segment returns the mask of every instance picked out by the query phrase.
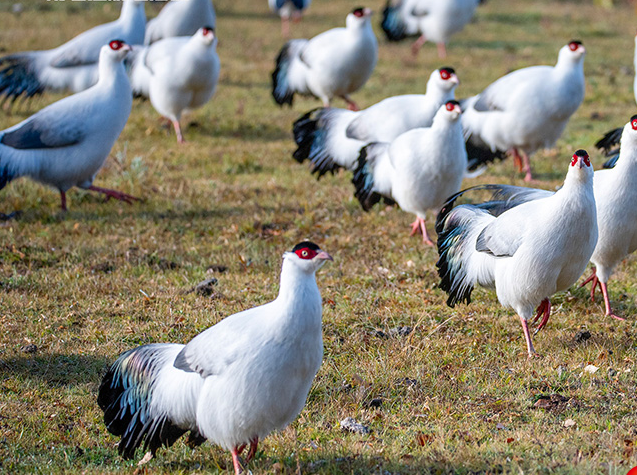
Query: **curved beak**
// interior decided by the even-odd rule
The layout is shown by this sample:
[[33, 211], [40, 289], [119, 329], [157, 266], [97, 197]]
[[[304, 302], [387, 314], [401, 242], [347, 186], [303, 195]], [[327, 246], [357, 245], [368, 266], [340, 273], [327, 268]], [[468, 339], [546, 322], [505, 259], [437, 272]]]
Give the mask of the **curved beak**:
[[331, 255], [324, 251], [320, 251], [315, 257], [315, 259], [326, 260], [334, 261]]
[[450, 78], [450, 82], [451, 81], [457, 85], [461, 84], [456, 74], [452, 74]]

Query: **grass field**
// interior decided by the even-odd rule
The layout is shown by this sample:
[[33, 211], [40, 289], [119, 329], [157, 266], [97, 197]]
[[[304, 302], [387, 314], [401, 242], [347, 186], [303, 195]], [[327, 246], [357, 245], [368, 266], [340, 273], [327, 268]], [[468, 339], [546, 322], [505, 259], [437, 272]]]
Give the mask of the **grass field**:
[[[216, 1], [222, 73], [215, 99], [189, 117], [185, 145], [178, 146], [172, 131], [163, 128], [149, 102], [136, 101], [129, 121], [95, 183], [147, 198], [145, 202], [130, 206], [77, 190], [69, 192], [69, 213], [60, 213], [58, 192], [24, 179], [12, 183], [0, 192], [0, 212], [21, 211], [20, 217], [0, 224], [0, 473], [133, 473], [136, 462], [121, 460], [95, 401], [98, 385], [107, 365], [123, 350], [148, 342], [183, 342], [232, 313], [267, 302], [276, 296], [281, 254], [305, 237], [315, 241], [336, 258], [317, 275], [324, 300], [325, 357], [304, 410], [291, 427], [266, 439], [249, 469], [254, 473], [387, 474], [624, 474], [637, 463], [633, 448], [637, 440], [636, 354], [637, 262], [632, 255], [618, 269], [609, 286], [615, 310], [626, 322], [604, 319], [601, 303], [590, 304], [586, 288], [555, 295], [553, 319], [533, 341], [543, 358], [528, 362], [520, 323], [512, 311], [501, 308], [493, 292], [477, 288], [471, 306], [446, 307], [446, 296], [437, 286], [436, 251], [407, 235], [412, 217], [396, 209], [360, 210], [346, 172], [317, 182], [292, 157], [291, 123], [303, 112], [320, 104], [312, 99], [297, 99], [293, 108], [279, 109], [269, 95], [273, 60], [283, 43], [278, 18], [270, 15], [265, 0]], [[460, 98], [476, 92], [504, 73], [530, 64], [554, 64], [559, 48], [575, 37], [586, 45], [587, 97], [555, 149], [531, 157], [540, 188], [560, 185], [574, 149], [588, 148], [597, 167], [603, 159], [592, 150], [594, 141], [609, 128], [625, 124], [636, 109], [632, 92], [635, 7], [623, 3], [608, 11], [588, 1], [492, 0], [479, 8], [475, 21], [450, 41], [448, 58], [441, 63], [430, 43], [412, 60], [408, 43], [390, 44], [381, 39], [379, 65], [367, 85], [353, 96], [363, 107], [394, 94], [422, 91], [432, 69], [446, 65], [455, 67], [462, 83], [457, 92]], [[91, 26], [117, 17], [117, 3], [42, 2], [24, 1], [25, 10], [19, 17], [9, 13], [12, 2], [0, 3], [2, 53], [55, 46]], [[207, 444], [193, 451], [180, 441], [136, 473], [227, 473], [233, 469], [229, 453]], [[303, 23], [292, 26], [294, 36], [311, 36], [342, 23], [354, 4], [348, 0], [315, 0]], [[62, 96], [49, 94], [0, 115], [2, 130]], [[509, 160], [464, 185], [492, 182], [523, 184]], [[370, 435], [345, 434], [338, 425], [347, 416], [370, 427]], [[211, 276], [219, 279], [212, 298], [188, 292], [195, 284]], [[590, 332], [590, 339], [575, 338], [582, 329]], [[380, 40], [379, 14], [372, 20]], [[159, 9], [147, 4], [147, 15], [154, 16]], [[589, 363], [600, 369], [594, 373], [583, 372]]]

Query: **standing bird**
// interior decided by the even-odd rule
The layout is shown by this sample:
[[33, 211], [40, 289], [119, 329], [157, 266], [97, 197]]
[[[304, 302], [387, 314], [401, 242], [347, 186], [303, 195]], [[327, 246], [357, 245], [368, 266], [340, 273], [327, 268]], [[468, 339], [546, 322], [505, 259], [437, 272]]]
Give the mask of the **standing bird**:
[[162, 9], [157, 16], [148, 22], [144, 38], [144, 44], [148, 45], [165, 38], [187, 36], [192, 36], [201, 28], [205, 26], [215, 29], [216, 23], [216, 17], [214, 7], [211, 0], [170, 0]]
[[502, 157], [504, 153], [510, 152], [514, 157], [516, 165], [525, 173], [525, 181], [533, 180], [529, 156], [538, 149], [552, 147], [560, 136], [573, 113], [578, 109], [584, 99], [585, 85], [583, 65], [586, 50], [579, 41], [572, 41], [560, 49], [556, 66], [536, 66], [520, 69], [506, 75], [491, 84], [482, 93], [460, 102], [463, 109], [463, 126], [469, 138], [467, 142], [468, 156], [470, 163], [479, 156], [481, 161]]
[[[437, 223], [439, 260], [437, 266], [441, 282], [440, 287], [449, 294], [447, 304], [452, 307], [459, 302], [469, 303], [474, 285], [479, 284], [486, 287], [495, 287], [498, 299], [503, 306], [512, 308], [517, 312], [523, 328], [529, 358], [536, 356], [527, 324], [537, 306], [536, 321], [541, 317], [536, 333], [547, 323], [550, 313], [550, 296], [571, 286], [583, 273], [596, 245], [598, 235], [593, 180], [593, 171], [587, 152], [579, 149], [572, 157], [570, 166], [563, 185], [557, 192], [496, 185], [484, 185], [465, 190], [449, 198], [438, 216]], [[454, 206], [456, 200], [468, 192], [487, 189], [493, 192], [492, 200], [481, 204]]]
[[449, 196], [459, 190], [467, 165], [467, 160], [460, 117], [461, 111], [458, 101], [449, 101], [436, 112], [431, 128], [416, 128], [404, 133], [390, 143], [373, 143], [366, 146], [361, 150], [352, 182], [356, 189], [355, 195], [366, 212], [382, 198], [398, 204], [402, 210], [416, 214], [416, 219], [412, 225], [411, 235], [422, 232], [424, 244], [433, 245], [425, 226], [426, 210], [439, 208]]
[[389, 0], [384, 10], [381, 25], [389, 41], [399, 41], [409, 36], [421, 35], [412, 45], [412, 53], [415, 57], [419, 50], [426, 41], [431, 41], [437, 43], [438, 55], [441, 59], [446, 57], [446, 45], [452, 35], [462, 30], [473, 16], [478, 5], [482, 0]]
[[15, 53], [0, 58], [0, 97], [5, 96], [14, 100], [23, 95], [28, 98], [41, 93], [46, 90], [80, 92], [94, 85], [98, 79], [98, 63], [102, 46], [117, 38], [128, 44], [141, 44], [144, 37], [145, 21], [144, 2], [140, 0], [123, 0], [121, 12], [118, 20], [92, 28], [60, 46], [50, 50]]
[[428, 81], [425, 94], [413, 94], [390, 97], [362, 111], [351, 111], [333, 108], [323, 108], [315, 109], [305, 114], [294, 123], [293, 130], [297, 148], [293, 155], [300, 164], [305, 160], [311, 161], [311, 172], [317, 174], [317, 179], [329, 172], [333, 173], [341, 167], [352, 171], [356, 168], [360, 149], [367, 144], [373, 142], [390, 142], [403, 133], [418, 127], [430, 127], [439, 108], [448, 101], [454, 99], [454, 91], [459, 82], [454, 70], [448, 66], [433, 71]]
[[174, 127], [179, 143], [184, 143], [180, 122], [182, 113], [202, 106], [208, 102], [214, 93], [218, 82], [220, 67], [219, 58], [216, 51], [217, 40], [213, 27], [203, 27], [190, 37], [176, 37], [163, 39], [149, 46], [134, 50], [130, 72], [133, 89], [136, 94], [149, 97], [154, 108], [162, 115], [170, 119]]
[[322, 33], [309, 40], [299, 39], [288, 41], [281, 50], [276, 60], [276, 68], [272, 74], [273, 86], [272, 95], [279, 105], [287, 104], [292, 105], [294, 94], [312, 95], [323, 101], [324, 107], [329, 107], [332, 99], [337, 96], [343, 98], [351, 110], [359, 110], [357, 105], [348, 95], [362, 87], [372, 74], [378, 58], [378, 44], [372, 29], [370, 19], [372, 12], [367, 8], [356, 8], [346, 17], [346, 28], [335, 28]]
[[607, 287], [607, 283], [615, 268], [625, 257], [637, 249], [637, 210], [634, 205], [637, 197], [637, 115], [634, 115], [624, 127], [621, 137], [621, 147], [614, 168], [595, 171], [594, 187], [597, 210], [597, 220], [599, 231], [599, 238], [593, 254], [590, 260], [594, 265], [592, 274], [581, 286], [592, 281], [591, 296], [593, 302], [597, 285], [601, 289], [605, 306], [605, 315], [621, 320], [623, 319], [614, 314], [611, 308]]
[[96, 84], [88, 89], [49, 105], [24, 121], [10, 128], [0, 132], [0, 191], [9, 182], [18, 177], [25, 176], [58, 189], [61, 197], [61, 209], [66, 211], [66, 191], [74, 186], [102, 193], [107, 196], [130, 203], [137, 198], [118, 191], [94, 186], [93, 181], [127, 122], [132, 106], [132, 90], [123, 63], [124, 58], [130, 50], [130, 46], [119, 40], [114, 40], [101, 48], [99, 62], [99, 78]]
[[162, 445], [170, 446], [185, 432], [190, 431], [190, 441], [198, 445], [208, 440], [231, 451], [236, 475], [242, 471], [238, 456], [249, 442], [248, 464], [256, 452], [257, 443], [271, 432], [285, 427], [302, 411], [313, 380], [322, 362], [323, 349], [321, 328], [322, 306], [321, 296], [316, 283], [315, 273], [331, 256], [312, 243], [307, 241], [298, 244], [283, 256], [279, 294], [274, 301], [230, 316], [198, 335], [187, 344], [150, 344], [124, 352], [110, 368], [102, 380], [97, 401], [104, 414], [104, 420], [108, 430], [121, 438], [117, 448], [125, 459], [133, 458], [138, 447], [149, 451], [141, 462], [148, 461]]
[[296, 22], [300, 21], [304, 11], [309, 7], [311, 0], [268, 0], [269, 6], [271, 10], [279, 15], [281, 19], [281, 25], [282, 37], [289, 38], [290, 28], [289, 23], [290, 17]]

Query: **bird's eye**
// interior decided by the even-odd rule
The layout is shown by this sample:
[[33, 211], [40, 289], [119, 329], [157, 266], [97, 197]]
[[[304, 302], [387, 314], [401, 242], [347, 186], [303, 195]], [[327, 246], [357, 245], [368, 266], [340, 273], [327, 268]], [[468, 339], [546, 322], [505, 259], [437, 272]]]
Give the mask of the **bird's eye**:
[[633, 130], [637, 130], [637, 120], [633, 120], [632, 122], [631, 120], [631, 125], [633, 129]]
[[449, 111], [453, 111], [455, 107], [455, 104], [451, 102], [447, 102], [446, 105], [446, 110]]
[[118, 40], [112, 40], [109, 44], [109, 45], [111, 49], [116, 51], [122, 48], [124, 44], [122, 41]]
[[307, 250], [303, 250], [301, 253], [302, 257], [307, 257], [308, 253], [308, 251]]
[[295, 251], [294, 251], [299, 258], [308, 260], [313, 258], [318, 254], [317, 251], [313, 250], [309, 248], [303, 248]]
[[590, 167], [591, 165], [590, 159], [588, 155], [587, 154], [584, 158], [584, 161], [586, 165]]
[[569, 49], [574, 52], [575, 51], [583, 44], [579, 41], [571, 41], [568, 46], [569, 46]]
[[210, 27], [203, 27], [203, 34], [206, 35], [211, 34], [209, 33], [214, 33], [214, 29]]
[[441, 70], [440, 73], [440, 75], [443, 80], [447, 80], [451, 77], [450, 73], [446, 70]]
[[364, 9], [362, 8], [357, 8], [352, 11], [352, 13], [357, 17], [363, 17], [364, 13]]

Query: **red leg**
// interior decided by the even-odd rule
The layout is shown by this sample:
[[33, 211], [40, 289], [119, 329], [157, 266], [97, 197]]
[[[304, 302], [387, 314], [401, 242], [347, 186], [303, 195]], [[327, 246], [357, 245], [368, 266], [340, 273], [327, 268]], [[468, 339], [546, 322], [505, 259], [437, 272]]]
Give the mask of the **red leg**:
[[412, 44], [411, 48], [412, 54], [414, 57], [418, 55], [419, 50], [423, 45], [426, 41], [426, 38], [424, 34], [423, 34]]
[[447, 54], [446, 50], [446, 46], [445, 43], [439, 43], [437, 44], [438, 54], [439, 58], [442, 59], [446, 58]]
[[359, 111], [360, 109], [358, 105], [348, 96], [350, 95], [342, 95], [341, 97], [346, 101], [348, 105], [348, 109], [352, 111]]
[[61, 206], [61, 210], [63, 211], [67, 211], [66, 195], [64, 191], [60, 190]]
[[593, 266], [592, 273], [579, 287], [581, 288], [590, 282], [592, 282], [591, 295], [591, 301], [594, 302], [595, 300], [595, 293], [596, 287], [601, 284], [596, 274], [596, 268], [594, 267]]
[[606, 316], [610, 316], [618, 320], [624, 321], [625, 319], [614, 314], [611, 309], [610, 304], [607, 288], [607, 284], [602, 282], [600, 282], [600, 287], [603, 295], [605, 306], [605, 314]]
[[537, 312], [535, 316], [531, 321], [532, 324], [539, 320], [540, 316], [543, 315], [543, 314], [545, 310], [545, 306], [548, 299], [544, 299], [540, 304], [538, 307], [536, 312]]
[[107, 202], [110, 198], [114, 198], [118, 200], [123, 201], [131, 205], [135, 201], [142, 201], [141, 199], [125, 193], [105, 188], [98, 187], [91, 185], [88, 190], [94, 191], [105, 194], [107, 198]]
[[523, 167], [521, 171], [527, 172], [525, 174], [524, 181], [529, 182], [533, 180], [532, 175], [530, 160], [528, 155], [526, 152], [522, 151], [522, 161]]
[[541, 309], [543, 306], [543, 317], [540, 323], [534, 333], [535, 336], [547, 323], [549, 319], [550, 315], [551, 307], [550, 301], [548, 298], [544, 300], [540, 306]]
[[250, 448], [247, 457], [246, 464], [248, 463], [253, 459], [256, 454], [258, 442], [259, 441], [258, 436], [250, 440]]
[[174, 120], [172, 121], [177, 137], [178, 143], [182, 143], [181, 144], [185, 143], [184, 137], [183, 137], [179, 121], [178, 120]]
[[521, 157], [517, 148], [513, 147], [510, 151], [513, 156], [514, 164], [514, 165], [520, 173], [521, 172], [523, 171], [523, 165]]
[[527, 321], [523, 317], [519, 317], [523, 328], [524, 334], [525, 339], [527, 347], [528, 355], [529, 358], [540, 357], [535, 351], [532, 343], [531, 336], [529, 330]]
[[[240, 475], [243, 470], [239, 461], [239, 455], [238, 448], [234, 447], [231, 452], [233, 461], [233, 465], [235, 470], [235, 475]], [[242, 446], [245, 447], [245, 444]]]
[[289, 18], [285, 17], [281, 17], [281, 29], [282, 37], [286, 39], [290, 37], [290, 33]]
[[429, 236], [425, 225], [425, 221], [423, 218], [417, 217], [415, 221], [412, 224], [412, 229], [410, 233], [410, 237], [420, 232], [423, 236], [423, 242], [427, 245], [433, 246], [435, 244], [431, 240]]

